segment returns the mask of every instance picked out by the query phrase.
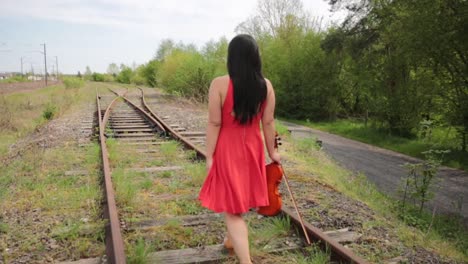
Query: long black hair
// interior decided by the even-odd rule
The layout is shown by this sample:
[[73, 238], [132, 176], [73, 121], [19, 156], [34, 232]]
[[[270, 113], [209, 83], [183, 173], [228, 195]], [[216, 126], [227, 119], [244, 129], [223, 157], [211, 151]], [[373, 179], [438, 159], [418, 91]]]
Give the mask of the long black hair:
[[233, 38], [229, 44], [228, 51], [227, 68], [234, 87], [234, 107], [235, 119], [241, 124], [250, 123], [255, 115], [260, 111], [261, 105], [266, 98], [267, 92], [266, 82], [262, 74], [262, 69], [260, 55], [256, 41], [250, 35], [242, 34]]

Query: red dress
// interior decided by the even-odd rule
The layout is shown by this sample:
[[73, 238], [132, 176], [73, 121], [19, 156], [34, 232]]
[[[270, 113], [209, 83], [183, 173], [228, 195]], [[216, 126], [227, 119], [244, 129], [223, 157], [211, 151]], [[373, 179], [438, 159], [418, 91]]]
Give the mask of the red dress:
[[239, 214], [247, 212], [251, 208], [269, 205], [268, 198], [265, 165], [265, 158], [263, 142], [260, 131], [260, 121], [263, 114], [264, 104], [262, 105], [261, 112], [255, 116], [250, 124], [249, 123], [242, 125], [236, 121], [232, 114], [234, 102], [233, 91], [233, 85], [230, 79], [226, 97], [222, 109], [222, 118], [220, 131], [213, 157], [213, 164], [201, 189], [199, 197], [203, 206], [216, 212], [227, 212], [233, 214]]

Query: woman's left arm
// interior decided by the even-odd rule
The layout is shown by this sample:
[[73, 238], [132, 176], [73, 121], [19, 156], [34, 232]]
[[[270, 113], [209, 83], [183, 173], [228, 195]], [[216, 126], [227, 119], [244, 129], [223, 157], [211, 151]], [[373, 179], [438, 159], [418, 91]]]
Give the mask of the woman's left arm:
[[218, 138], [221, 125], [221, 117], [222, 113], [221, 108], [221, 94], [219, 91], [219, 79], [214, 79], [210, 85], [208, 103], [208, 120], [206, 136], [206, 167], [208, 172], [211, 167], [212, 163], [213, 156]]

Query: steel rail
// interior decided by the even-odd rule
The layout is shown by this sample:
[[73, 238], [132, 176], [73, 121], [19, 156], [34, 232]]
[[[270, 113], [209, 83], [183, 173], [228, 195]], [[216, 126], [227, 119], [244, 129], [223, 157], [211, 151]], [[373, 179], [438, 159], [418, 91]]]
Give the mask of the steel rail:
[[126, 264], [126, 257], [124, 251], [124, 245], [120, 227], [120, 222], [118, 216], [114, 190], [113, 188], [107, 148], [106, 144], [105, 129], [110, 113], [111, 107], [117, 102], [118, 96], [108, 106], [103, 117], [102, 114], [100, 102], [100, 96], [96, 90], [96, 96], [98, 113], [99, 133], [99, 139], [101, 148], [102, 166], [104, 177], [103, 183], [105, 188], [104, 193], [104, 213], [103, 211], [104, 218], [108, 220], [105, 227], [106, 239], [106, 253], [109, 263], [122, 264]]
[[[370, 263], [353, 253], [352, 251], [346, 248], [334, 240], [319, 229], [315, 227], [311, 224], [306, 221], [304, 223], [305, 228], [312, 239], [318, 242], [323, 242], [321, 246], [331, 249], [332, 259], [337, 259], [348, 263], [365, 264]], [[206, 154], [204, 150], [190, 142], [189, 140], [181, 135], [173, 129], [163, 120], [158, 116], [151, 110], [150, 112], [153, 116], [164, 128], [167, 131], [176, 139], [180, 141], [187, 147], [196, 151], [198, 156], [206, 159]], [[295, 225], [300, 227], [300, 219], [293, 212], [286, 208], [282, 206], [281, 212], [283, 215], [288, 216], [292, 220]], [[144, 91], [140, 88], [142, 94], [142, 98], [144, 98]], [[145, 108], [150, 109], [146, 104], [145, 103]], [[124, 97], [125, 100], [129, 102], [127, 98]]]

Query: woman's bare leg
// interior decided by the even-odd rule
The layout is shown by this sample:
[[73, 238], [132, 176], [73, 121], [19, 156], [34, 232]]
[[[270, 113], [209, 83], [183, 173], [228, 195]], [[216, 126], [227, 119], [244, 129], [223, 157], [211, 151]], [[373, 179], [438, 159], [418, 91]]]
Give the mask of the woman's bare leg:
[[235, 252], [241, 264], [247, 264], [251, 263], [249, 247], [248, 238], [248, 231], [247, 226], [244, 220], [241, 215], [225, 213], [225, 219], [228, 232], [228, 237], [231, 241]]

